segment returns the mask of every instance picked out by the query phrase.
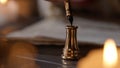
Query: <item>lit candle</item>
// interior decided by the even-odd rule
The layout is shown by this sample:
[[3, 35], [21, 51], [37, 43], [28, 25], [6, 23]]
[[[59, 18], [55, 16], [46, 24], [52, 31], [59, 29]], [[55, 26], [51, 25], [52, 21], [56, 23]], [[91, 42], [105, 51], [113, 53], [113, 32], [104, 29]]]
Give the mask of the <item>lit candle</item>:
[[104, 48], [102, 49], [97, 49], [92, 51], [84, 58], [80, 60], [79, 61], [77, 65], [77, 68], [120, 68], [119, 62], [120, 64], [119, 59], [120, 55], [117, 53], [120, 52], [120, 51], [119, 47], [117, 52], [117, 48], [116, 45], [114, 41], [115, 40], [109, 39], [105, 42]]
[[117, 48], [114, 40], [110, 39], [108, 39], [105, 43], [103, 51], [103, 67], [106, 68], [116, 68], [118, 61], [118, 57]]
[[0, 4], [6, 4], [7, 2], [7, 0], [0, 0]]

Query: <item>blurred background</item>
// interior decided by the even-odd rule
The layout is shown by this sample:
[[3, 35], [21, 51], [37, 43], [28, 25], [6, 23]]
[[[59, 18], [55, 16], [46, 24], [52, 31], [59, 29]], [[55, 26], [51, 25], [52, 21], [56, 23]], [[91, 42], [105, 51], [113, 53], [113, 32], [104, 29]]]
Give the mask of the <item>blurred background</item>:
[[[66, 26], [70, 24], [66, 18], [64, 4], [64, 0], [0, 0], [0, 68], [52, 68], [75, 68], [76, 66], [77, 61], [75, 62], [67, 62], [60, 57], [63, 53], [63, 49], [65, 45], [66, 33]], [[87, 57], [87, 54], [90, 55], [88, 58], [90, 58], [90, 63], [95, 61], [99, 63], [99, 60], [101, 61], [101, 59], [98, 60], [98, 58], [102, 56], [100, 55], [102, 51], [103, 50], [98, 50], [103, 48], [103, 44], [106, 39], [110, 38], [114, 39], [117, 45], [120, 46], [120, 5], [120, 1], [118, 0], [71, 0], [72, 10], [74, 18], [73, 25], [78, 27], [77, 31], [77, 35], [78, 45], [80, 49], [80, 60], [85, 57]], [[91, 57], [93, 57], [93, 59], [91, 62]], [[85, 59], [88, 61], [89, 63], [89, 59]], [[86, 65], [84, 66], [88, 66], [90, 65]], [[75, 52], [70, 51], [73, 53]], [[91, 63], [90, 66], [92, 65]]]
[[[76, 66], [77, 61], [75, 62], [65, 62], [65, 61], [61, 59], [62, 52], [65, 45], [66, 33], [66, 26], [70, 24], [66, 18], [64, 6], [64, 1], [62, 0], [0, 0], [0, 68], [52, 68], [75, 68]], [[93, 51], [92, 50], [96, 49], [100, 50], [99, 49], [103, 48], [103, 44], [106, 39], [110, 38], [114, 39], [117, 45], [120, 46], [120, 0], [71, 0], [72, 10], [74, 18], [73, 25], [78, 27], [77, 31], [77, 35], [78, 45], [80, 49], [80, 59], [81, 59], [86, 56], [91, 50], [90, 56], [87, 57], [90, 58], [92, 55], [94, 59], [91, 60], [90, 63], [94, 60], [97, 65], [96, 61], [101, 55], [102, 50], [99, 51], [101, 52], [95, 51], [97, 50]], [[88, 62], [89, 59], [84, 63]], [[90, 66], [88, 65], [83, 65], [86, 66]]]
[[[52, 41], [58, 42], [59, 40], [63, 40], [64, 41], [66, 37], [65, 36], [66, 31], [65, 27], [69, 24], [67, 20], [66, 21], [64, 6], [64, 1], [62, 0], [0, 0], [0, 36], [3, 37], [11, 38], [24, 39], [33, 39], [38, 41], [41, 43], [47, 43]], [[120, 23], [119, 25], [120, 19], [120, 1], [118, 0], [71, 0], [73, 14], [74, 16], [74, 22], [73, 24], [78, 26], [78, 41], [83, 42], [97, 43], [102, 44], [106, 38], [112, 38], [116, 40], [117, 44], [120, 44], [119, 42], [120, 38]], [[56, 41], [57, 38], [58, 41]]]

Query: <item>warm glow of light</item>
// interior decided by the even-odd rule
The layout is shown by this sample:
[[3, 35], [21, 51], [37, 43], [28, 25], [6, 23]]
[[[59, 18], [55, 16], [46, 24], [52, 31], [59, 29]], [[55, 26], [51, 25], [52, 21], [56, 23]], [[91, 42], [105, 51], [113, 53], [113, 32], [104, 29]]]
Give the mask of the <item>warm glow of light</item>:
[[117, 63], [118, 57], [117, 49], [115, 41], [111, 39], [108, 39], [105, 43], [104, 47], [103, 56], [103, 65], [108, 68], [110, 67], [114, 67]]
[[8, 0], [0, 0], [1, 5], [2, 4], [6, 4]]

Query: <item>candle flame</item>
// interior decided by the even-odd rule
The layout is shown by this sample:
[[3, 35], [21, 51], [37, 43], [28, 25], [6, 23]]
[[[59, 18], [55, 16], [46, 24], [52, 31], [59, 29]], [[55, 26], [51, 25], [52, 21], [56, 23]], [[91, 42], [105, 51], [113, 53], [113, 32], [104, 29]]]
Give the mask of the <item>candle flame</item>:
[[6, 4], [8, 0], [0, 0], [1, 5], [2, 4]]
[[118, 56], [116, 44], [114, 40], [110, 39], [108, 39], [105, 43], [104, 47], [103, 56], [103, 65], [106, 67], [113, 67], [117, 64]]

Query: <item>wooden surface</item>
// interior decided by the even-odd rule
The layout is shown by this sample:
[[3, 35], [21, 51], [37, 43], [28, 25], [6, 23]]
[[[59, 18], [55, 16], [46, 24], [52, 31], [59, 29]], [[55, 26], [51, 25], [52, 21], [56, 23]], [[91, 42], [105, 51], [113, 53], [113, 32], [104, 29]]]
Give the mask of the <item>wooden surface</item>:
[[[62, 51], [64, 46], [63, 45], [59, 46], [53, 45], [49, 45], [35, 44], [32, 42], [28, 42], [30, 41], [26, 40], [27, 41], [18, 39], [17, 40], [13, 39], [15, 40], [12, 39], [0, 38], [0, 57], [1, 61], [0, 62], [0, 66], [4, 68], [49, 68], [47, 67], [52, 68], [62, 68], [66, 67], [75, 68], [76, 66], [77, 61], [65, 61], [61, 59]], [[81, 44], [80, 49], [80, 53], [82, 58], [83, 57], [87, 55], [89, 51], [93, 50], [94, 49], [101, 48], [101, 47], [89, 44]], [[67, 62], [67, 64], [63, 64], [65, 63]]]

